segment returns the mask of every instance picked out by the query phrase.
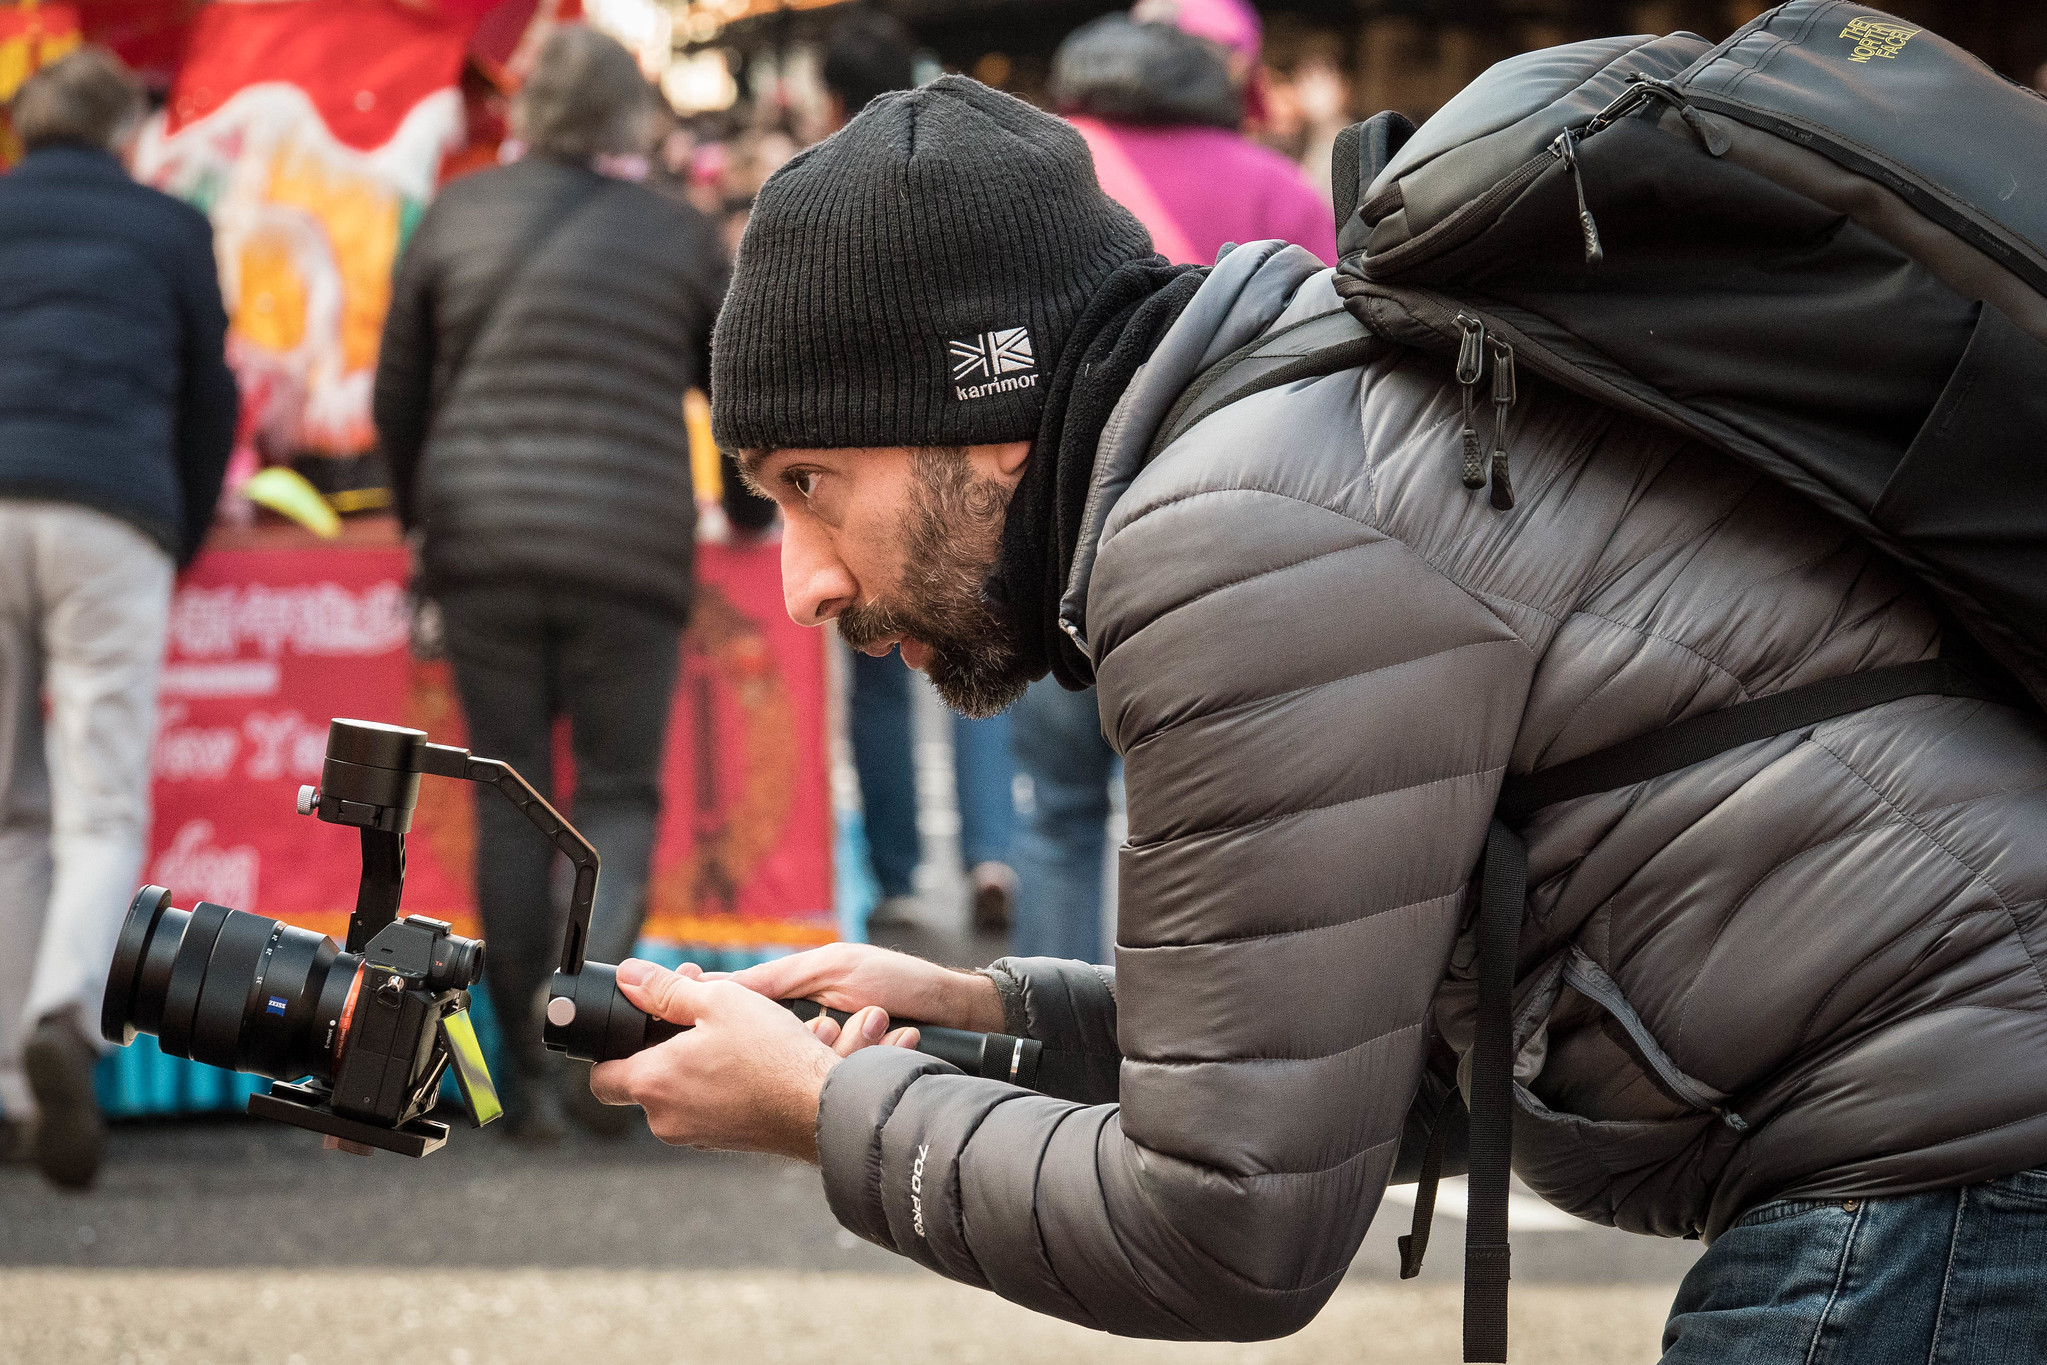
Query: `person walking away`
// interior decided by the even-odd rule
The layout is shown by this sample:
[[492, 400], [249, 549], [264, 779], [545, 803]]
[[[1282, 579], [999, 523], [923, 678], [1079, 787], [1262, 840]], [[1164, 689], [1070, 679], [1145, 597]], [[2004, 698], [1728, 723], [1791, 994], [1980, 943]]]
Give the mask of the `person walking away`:
[[[917, 924], [915, 873], [922, 858], [915, 773], [911, 677], [891, 650], [875, 655], [854, 651], [849, 672], [848, 736], [862, 799], [864, 836], [881, 899], [868, 918], [869, 929], [902, 928]], [[1016, 825], [1011, 719], [1005, 715], [979, 719], [954, 716], [951, 722], [955, 795], [960, 821], [960, 857], [969, 882], [968, 922], [983, 933], [1009, 929], [1020, 880], [1013, 868]], [[909, 34], [894, 17], [857, 8], [833, 25], [821, 67], [834, 131], [877, 96], [914, 85], [915, 48]]]
[[[557, 716], [567, 716], [575, 767], [574, 818], [604, 859], [588, 950], [594, 960], [617, 960], [631, 952], [642, 920], [660, 797], [658, 773], [693, 583], [695, 504], [681, 398], [707, 380], [707, 345], [726, 276], [714, 229], [699, 214], [642, 186], [602, 175], [592, 163], [647, 152], [656, 128], [653, 93], [624, 46], [585, 27], [567, 27], [549, 37], [514, 108], [515, 129], [530, 149], [524, 160], [455, 180], [428, 210], [398, 265], [376, 378], [374, 413], [399, 515], [417, 549], [417, 587], [438, 604], [473, 749], [509, 762], [544, 792], [552, 788], [552, 734]], [[562, 1095], [541, 1040], [539, 1000], [559, 948], [560, 920], [551, 882], [554, 853], [509, 805], [487, 794], [477, 802], [476, 890], [489, 946], [486, 982], [508, 1056], [500, 1079], [513, 1135], [540, 1142], [562, 1135]], [[572, 1111], [590, 1127], [618, 1132], [618, 1116], [588, 1104], [585, 1087], [574, 1083]]]
[[[1225, 243], [1277, 238], [1297, 242], [1331, 264], [1335, 259], [1334, 227], [1325, 199], [1286, 158], [1238, 134], [1260, 53], [1261, 29], [1257, 13], [1237, 0], [1148, 0], [1128, 14], [1111, 14], [1075, 30], [1056, 53], [1051, 86], [1057, 107], [1086, 138], [1102, 188], [1143, 222], [1159, 252], [1175, 263], [1208, 264]], [[1048, 677], [1033, 684], [1011, 711], [1013, 749], [1033, 795], [1017, 840], [1018, 898], [1009, 946], [1013, 954], [1099, 961], [1104, 957], [1105, 844], [1121, 763], [1100, 730], [1093, 689], [1069, 692]]]
[[28, 154], [0, 183], [0, 1111], [17, 1124], [35, 1110], [32, 1153], [44, 1176], [63, 1187], [89, 1186], [100, 1164], [103, 1129], [93, 1090], [99, 1004], [118, 929], [141, 870], [149, 821], [149, 762], [174, 569], [194, 557], [212, 517], [235, 430], [238, 394], [224, 357], [225, 320], [208, 219], [189, 206], [129, 179], [120, 159], [145, 109], [139, 84], [111, 53], [85, 47], [31, 76], [15, 97], [12, 120]]

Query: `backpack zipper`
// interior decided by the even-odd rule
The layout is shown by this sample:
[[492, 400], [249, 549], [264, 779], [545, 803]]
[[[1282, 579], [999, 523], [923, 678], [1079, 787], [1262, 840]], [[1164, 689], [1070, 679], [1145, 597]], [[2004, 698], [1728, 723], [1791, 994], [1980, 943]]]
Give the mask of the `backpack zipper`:
[[1455, 376], [1460, 388], [1462, 411], [1461, 441], [1463, 486], [1473, 491], [1488, 486], [1487, 468], [1474, 420], [1478, 387], [1484, 378], [1488, 352], [1492, 361], [1492, 401], [1495, 411], [1494, 447], [1490, 463], [1491, 505], [1497, 510], [1511, 510], [1515, 504], [1506, 446], [1506, 425], [1517, 396], [1513, 346], [1488, 334], [1484, 321], [1459, 311], [1454, 320], [1461, 333]]
[[1597, 224], [1587, 204], [1582, 170], [1577, 155], [1578, 144], [1651, 99], [1659, 99], [1675, 109], [1711, 156], [1718, 158], [1732, 145], [1722, 130], [1712, 127], [1675, 87], [1666, 81], [1638, 75], [1631, 77], [1627, 88], [1591, 119], [1578, 128], [1566, 128], [1550, 145], [1549, 152], [1567, 166], [1573, 179], [1587, 267], [1598, 268], [1605, 258]]
[[1462, 481], [1465, 488], [1475, 490], [1484, 487], [1486, 482], [1482, 458], [1482, 448], [1473, 422], [1477, 387], [1483, 378], [1485, 354], [1486, 330], [1484, 322], [1460, 312], [1454, 320], [1462, 333], [1456, 368], [1456, 380], [1460, 386], [1463, 418], [1461, 434], [1463, 460]]
[[1493, 360], [1493, 402], [1495, 410], [1494, 448], [1491, 464], [1491, 504], [1495, 510], [1511, 510], [1515, 504], [1510, 475], [1506, 439], [1507, 422], [1517, 396], [1513, 348], [1507, 343], [1493, 336], [1488, 341]]
[[1596, 268], [1603, 263], [1604, 253], [1597, 226], [1586, 200], [1582, 172], [1576, 154], [1576, 142], [1584, 135], [1581, 131], [1568, 128], [1554, 140], [1549, 149], [1552, 156], [1561, 160], [1570, 172], [1575, 188], [1586, 266]]

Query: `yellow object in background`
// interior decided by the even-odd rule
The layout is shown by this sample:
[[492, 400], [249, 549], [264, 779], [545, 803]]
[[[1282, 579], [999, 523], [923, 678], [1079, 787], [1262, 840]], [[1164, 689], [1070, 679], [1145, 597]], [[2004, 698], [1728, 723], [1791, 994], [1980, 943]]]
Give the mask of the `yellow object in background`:
[[693, 388], [684, 395], [683, 407], [691, 460], [692, 475], [695, 493], [699, 501], [718, 502], [722, 497], [722, 471], [718, 450], [712, 435], [710, 402], [703, 391]]
[[323, 539], [335, 539], [341, 535], [341, 521], [333, 508], [308, 480], [293, 470], [280, 466], [273, 466], [260, 471], [243, 483], [241, 492], [251, 501], [295, 521]]

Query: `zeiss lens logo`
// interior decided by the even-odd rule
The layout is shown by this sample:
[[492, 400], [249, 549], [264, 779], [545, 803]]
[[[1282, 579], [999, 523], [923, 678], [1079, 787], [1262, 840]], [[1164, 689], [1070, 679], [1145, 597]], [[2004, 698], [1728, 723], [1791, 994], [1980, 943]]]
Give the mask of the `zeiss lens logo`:
[[947, 345], [952, 367], [953, 395], [958, 400], [971, 400], [998, 393], [1034, 388], [1037, 382], [1033, 344], [1027, 328], [1018, 327], [987, 332], [971, 338], [950, 340]]

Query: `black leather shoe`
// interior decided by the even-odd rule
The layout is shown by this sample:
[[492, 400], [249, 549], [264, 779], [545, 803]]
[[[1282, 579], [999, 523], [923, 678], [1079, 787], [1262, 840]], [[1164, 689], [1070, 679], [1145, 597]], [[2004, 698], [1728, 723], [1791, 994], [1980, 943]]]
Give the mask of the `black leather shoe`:
[[32, 1153], [35, 1164], [48, 1180], [62, 1188], [85, 1189], [93, 1183], [102, 1159], [105, 1130], [93, 1083], [98, 1054], [68, 1013], [43, 1017], [32, 1032], [24, 1051], [24, 1065], [38, 1109]]

